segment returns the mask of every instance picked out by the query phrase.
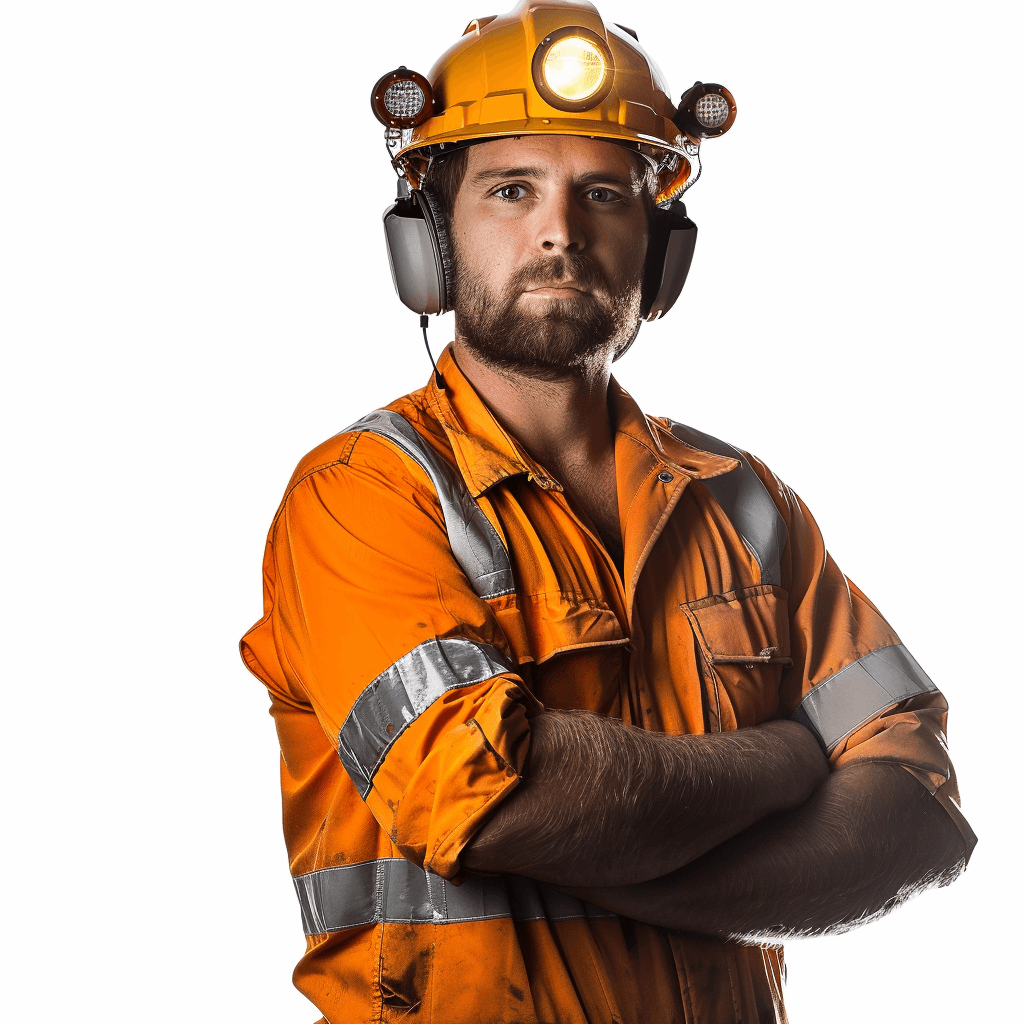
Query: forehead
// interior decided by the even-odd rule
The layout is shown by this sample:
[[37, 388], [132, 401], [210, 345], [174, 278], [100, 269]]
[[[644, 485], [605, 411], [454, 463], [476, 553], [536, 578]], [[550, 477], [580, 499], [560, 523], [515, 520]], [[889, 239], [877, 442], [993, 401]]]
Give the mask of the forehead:
[[638, 157], [624, 147], [609, 141], [582, 137], [549, 135], [535, 135], [496, 139], [474, 145], [468, 148], [467, 180], [494, 171], [515, 169], [520, 176], [552, 177], [575, 177], [585, 175], [603, 174], [629, 180], [638, 174]]

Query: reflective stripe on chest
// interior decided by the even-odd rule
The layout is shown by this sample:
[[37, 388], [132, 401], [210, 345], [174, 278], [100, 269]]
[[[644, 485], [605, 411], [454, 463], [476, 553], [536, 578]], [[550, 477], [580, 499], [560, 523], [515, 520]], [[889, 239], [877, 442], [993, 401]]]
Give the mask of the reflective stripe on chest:
[[781, 558], [788, 536], [786, 524], [766, 488], [740, 451], [729, 444], [686, 425], [670, 421], [672, 434], [689, 446], [715, 454], [739, 460], [740, 466], [731, 472], [702, 481], [724, 512], [760, 567], [761, 583], [781, 587]]
[[390, 410], [375, 410], [342, 432], [367, 431], [388, 439], [410, 458], [418, 464], [431, 481], [438, 496], [453, 554], [478, 595], [483, 598], [493, 598], [514, 592], [514, 582], [507, 552], [500, 538], [470, 493], [458, 471], [438, 455], [403, 416]]

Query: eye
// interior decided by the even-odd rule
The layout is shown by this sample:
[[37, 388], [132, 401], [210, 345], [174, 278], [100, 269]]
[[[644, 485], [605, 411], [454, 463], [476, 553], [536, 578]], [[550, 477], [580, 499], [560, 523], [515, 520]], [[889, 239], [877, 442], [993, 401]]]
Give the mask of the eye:
[[513, 202], [525, 198], [527, 191], [523, 186], [515, 184], [508, 184], [500, 187], [494, 194], [499, 198], [507, 202]]
[[587, 194], [588, 198], [595, 202], [604, 204], [617, 201], [622, 198], [619, 194], [611, 189], [604, 187], [595, 187], [588, 190]]

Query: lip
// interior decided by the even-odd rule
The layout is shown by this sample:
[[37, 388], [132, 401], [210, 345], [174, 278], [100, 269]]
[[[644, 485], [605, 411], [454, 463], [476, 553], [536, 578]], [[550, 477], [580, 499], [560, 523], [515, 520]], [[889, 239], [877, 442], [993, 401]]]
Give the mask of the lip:
[[573, 285], [548, 285], [526, 290], [523, 294], [532, 294], [544, 297], [564, 297], [575, 294], [587, 294], [584, 290]]

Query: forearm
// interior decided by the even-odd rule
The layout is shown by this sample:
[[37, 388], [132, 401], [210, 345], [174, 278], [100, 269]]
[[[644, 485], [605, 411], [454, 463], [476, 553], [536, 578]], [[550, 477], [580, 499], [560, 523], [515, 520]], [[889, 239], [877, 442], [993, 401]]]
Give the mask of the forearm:
[[649, 732], [586, 712], [549, 712], [533, 719], [530, 750], [522, 783], [467, 846], [461, 861], [469, 869], [515, 873], [558, 884], [624, 885], [656, 878], [685, 864], [769, 814], [799, 804], [828, 771], [811, 734], [792, 722], [775, 722], [730, 733], [673, 736]]
[[965, 850], [960, 832], [934, 798], [906, 771], [894, 764], [876, 762], [848, 767], [832, 774], [802, 807], [767, 818], [683, 869], [647, 883], [613, 889], [573, 889], [574, 894], [631, 918], [666, 927], [741, 941], [779, 942], [786, 937], [841, 932], [881, 916], [922, 889], [951, 882], [964, 867]]

